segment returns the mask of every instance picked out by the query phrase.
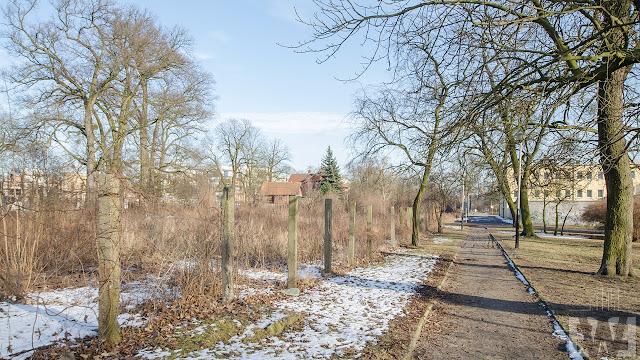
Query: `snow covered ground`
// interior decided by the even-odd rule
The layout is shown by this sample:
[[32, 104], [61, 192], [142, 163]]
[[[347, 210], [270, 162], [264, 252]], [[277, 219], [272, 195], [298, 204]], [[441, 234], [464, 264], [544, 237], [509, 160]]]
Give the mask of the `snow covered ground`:
[[[26, 304], [13, 304], [5, 302], [0, 302], [0, 357], [5, 358], [12, 354], [21, 354], [13, 359], [24, 359], [32, 354], [29, 350], [44, 346], [60, 340], [78, 338], [97, 334], [97, 323], [98, 305], [97, 301], [98, 291], [96, 287], [73, 288], [61, 289], [54, 291], [28, 294]], [[143, 324], [144, 320], [139, 315], [125, 312], [132, 309], [134, 304], [151, 294], [148, 288], [141, 292], [139, 286], [131, 286], [128, 291], [122, 293], [121, 300], [125, 306], [124, 313], [119, 316], [119, 323], [124, 326], [137, 326]]]
[[[428, 275], [437, 261], [437, 257], [419, 256], [406, 252], [389, 256], [383, 265], [369, 268], [358, 268], [343, 276], [322, 279], [317, 287], [306, 291], [296, 298], [290, 298], [276, 303], [276, 311], [266, 316], [261, 322], [247, 326], [242, 334], [233, 338], [227, 343], [219, 343], [212, 349], [206, 349], [192, 355], [193, 359], [213, 358], [217, 355], [237, 359], [282, 359], [328, 357], [342, 354], [345, 349], [360, 351], [388, 328], [390, 320], [402, 314], [405, 306], [416, 292], [418, 286]], [[0, 301], [0, 357], [19, 354], [12, 359], [23, 359], [32, 354], [29, 350], [61, 340], [88, 336], [97, 334], [97, 288], [91, 286], [29, 294], [27, 304], [13, 304]], [[146, 320], [132, 312], [133, 306], [158, 290], [148, 285], [137, 283], [126, 286], [122, 292], [123, 312], [119, 319], [122, 326], [141, 326]], [[302, 330], [268, 338], [260, 343], [248, 342], [255, 328], [265, 328], [291, 313], [305, 314]], [[286, 273], [245, 270], [242, 275], [258, 280], [271, 281], [285, 281]], [[166, 357], [171, 353], [166, 349], [147, 349], [139, 355], [148, 358]], [[301, 266], [301, 277], [320, 278], [319, 266]], [[252, 289], [240, 289], [240, 294], [250, 294]]]
[[[358, 268], [345, 275], [323, 279], [317, 287], [307, 291], [295, 298], [289, 298], [275, 304], [276, 311], [266, 316], [258, 323], [247, 326], [242, 334], [234, 337], [227, 343], [218, 343], [214, 348], [202, 350], [191, 355], [190, 359], [209, 359], [219, 357], [234, 359], [273, 359], [328, 358], [334, 355], [340, 357], [347, 350], [361, 351], [368, 342], [374, 342], [376, 337], [388, 329], [389, 323], [395, 316], [402, 315], [405, 306], [416, 292], [418, 286], [428, 275], [437, 261], [435, 257], [418, 256], [406, 254], [390, 255], [383, 265], [370, 268]], [[284, 318], [291, 312], [304, 314], [304, 321], [301, 331], [286, 332], [279, 336], [270, 337], [258, 343], [250, 341], [256, 328], [265, 328], [275, 322]], [[140, 354], [149, 359], [168, 354], [166, 349], [148, 349]]]

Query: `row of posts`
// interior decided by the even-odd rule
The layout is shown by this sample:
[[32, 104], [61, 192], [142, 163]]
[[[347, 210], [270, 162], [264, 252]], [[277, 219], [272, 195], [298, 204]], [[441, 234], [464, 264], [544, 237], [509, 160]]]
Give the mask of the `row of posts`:
[[[222, 230], [221, 234], [222, 246], [222, 299], [225, 303], [233, 300], [233, 262], [235, 250], [234, 245], [234, 196], [229, 187], [224, 187], [222, 199]], [[292, 289], [297, 288], [298, 275], [297, 271], [298, 265], [297, 261], [298, 245], [298, 196], [289, 196], [288, 234], [288, 250], [287, 265], [288, 271], [287, 288]], [[324, 273], [331, 273], [332, 257], [332, 214], [333, 200], [328, 197], [325, 201], [324, 266]], [[349, 237], [347, 258], [349, 265], [353, 266], [355, 262], [355, 234], [356, 212], [356, 201], [351, 201], [349, 205]], [[372, 205], [368, 204], [366, 210], [366, 228], [367, 254], [369, 259], [373, 258], [372, 213]], [[390, 212], [390, 239], [392, 248], [397, 247], [395, 224], [395, 209], [392, 205]], [[411, 208], [407, 208], [407, 226], [410, 227], [411, 221]], [[401, 210], [400, 215], [401, 224], [403, 215]]]

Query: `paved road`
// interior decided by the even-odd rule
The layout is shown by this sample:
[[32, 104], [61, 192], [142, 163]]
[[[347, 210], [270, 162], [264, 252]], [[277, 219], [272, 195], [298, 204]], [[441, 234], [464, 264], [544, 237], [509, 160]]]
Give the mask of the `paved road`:
[[[485, 215], [478, 216], [469, 216], [466, 224], [471, 226], [476, 225], [488, 227], [497, 227], [510, 228], [514, 231], [516, 230], [511, 223], [504, 222], [501, 217]], [[564, 232], [565, 234], [580, 235], [597, 239], [602, 239], [604, 236], [604, 231], [602, 230], [587, 228], [578, 228], [571, 226], [566, 226]], [[540, 225], [534, 225], [535, 232], [542, 232], [544, 228]], [[553, 224], [547, 224], [547, 231], [553, 233]]]
[[502, 253], [489, 238], [486, 229], [479, 227], [470, 227], [468, 236], [462, 243], [456, 260], [442, 289], [441, 296], [436, 303], [425, 327], [425, 331], [414, 354], [414, 358], [421, 359], [567, 359], [563, 342], [555, 338], [550, 320], [535, 296], [528, 293], [525, 286], [515, 277], [513, 272], [507, 265]]

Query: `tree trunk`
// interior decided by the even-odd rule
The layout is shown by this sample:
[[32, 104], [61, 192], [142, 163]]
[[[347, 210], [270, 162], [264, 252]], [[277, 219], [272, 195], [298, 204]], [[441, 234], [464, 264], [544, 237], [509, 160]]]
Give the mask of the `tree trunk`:
[[522, 236], [535, 236], [535, 232], [531, 216], [528, 199], [528, 185], [527, 180], [529, 177], [529, 172], [525, 171], [524, 175], [521, 182], [520, 195], [520, 211], [522, 219]]
[[120, 219], [122, 206], [121, 201], [119, 179], [111, 173], [99, 176], [98, 219], [98, 234], [97, 238], [98, 256], [99, 309], [98, 318], [98, 328], [99, 336], [109, 344], [114, 345], [121, 341], [120, 330], [117, 318], [119, 314], [120, 282]]
[[142, 97], [142, 104], [140, 113], [140, 117], [138, 121], [140, 142], [140, 146], [139, 150], [140, 154], [140, 183], [139, 185], [144, 194], [151, 194], [151, 187], [150, 173], [151, 165], [149, 161], [149, 147], [148, 124], [148, 88], [147, 81], [144, 77], [141, 81]]
[[444, 211], [445, 207], [443, 206], [440, 211], [440, 212], [436, 214], [437, 218], [437, 233], [442, 233], [443, 227], [442, 218]]
[[85, 113], [84, 124], [87, 143], [86, 176], [87, 174], [85, 192], [85, 209], [89, 210], [91, 215], [96, 216], [98, 203], [96, 173], [97, 169], [96, 160], [96, 142], [93, 130], [93, 120], [92, 115], [93, 105], [93, 101], [85, 102]]
[[569, 210], [564, 217], [561, 229], [561, 236], [565, 235], [564, 234], [564, 230], [568, 216], [569, 216], [572, 210], [573, 206], [571, 206]]
[[547, 206], [546, 195], [543, 199], [542, 219], [543, 223], [543, 231], [546, 235], [547, 232], [546, 215], [546, 208]]
[[420, 203], [421, 203], [424, 193], [426, 189], [430, 173], [430, 166], [425, 166], [419, 189], [413, 202], [412, 209], [412, 235], [411, 246], [418, 246], [419, 242], [420, 227], [419, 226]]
[[555, 221], [554, 236], [557, 236], [558, 234], [559, 222], [559, 207], [561, 203], [560, 201], [557, 201], [555, 207]]
[[633, 191], [629, 158], [627, 153], [623, 115], [623, 94], [624, 82], [628, 73], [629, 69], [623, 68], [612, 73], [608, 79], [600, 82], [598, 90], [598, 140], [601, 164], [603, 169], [607, 191], [607, 209], [605, 223], [605, 235], [603, 257], [598, 273], [605, 275], [616, 275], [627, 276], [631, 275], [631, 249], [633, 222]]

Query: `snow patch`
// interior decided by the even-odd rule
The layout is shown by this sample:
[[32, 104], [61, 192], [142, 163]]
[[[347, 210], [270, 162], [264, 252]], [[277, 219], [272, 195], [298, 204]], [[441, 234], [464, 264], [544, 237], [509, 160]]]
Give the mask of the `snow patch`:
[[581, 236], [569, 235], [555, 235], [544, 233], [536, 233], [537, 236], [540, 237], [548, 238], [563, 239], [585, 240], [588, 238], [586, 238]]
[[442, 244], [454, 241], [448, 238], [440, 237], [436, 237], [432, 239], [434, 244]]
[[[189, 359], [208, 359], [221, 356], [232, 359], [281, 359], [346, 357], [346, 350], [359, 352], [363, 350], [367, 343], [375, 342], [377, 337], [388, 329], [390, 321], [397, 316], [403, 316], [404, 308], [417, 291], [421, 282], [432, 270], [437, 260], [436, 256], [420, 256], [405, 252], [390, 255], [382, 266], [356, 269], [343, 276], [324, 278], [317, 287], [306, 291], [298, 297], [285, 299], [275, 304], [275, 311], [257, 323], [247, 326], [242, 334], [236, 335], [227, 342], [217, 344], [214, 348], [193, 353]], [[258, 343], [249, 340], [257, 328], [265, 328], [271, 324], [286, 317], [289, 313], [300, 313], [305, 315], [301, 330], [270, 337]], [[161, 355], [150, 350], [145, 350], [145, 356]], [[273, 277], [265, 273], [260, 273], [267, 277]]]
[[566, 333], [560, 325], [555, 319], [552, 314], [548, 309], [547, 314], [553, 321], [554, 332], [553, 335], [561, 340], [566, 342], [566, 349], [569, 355], [570, 359], [575, 360], [584, 360], [583, 356], [578, 350], [576, 345]]
[[[26, 304], [17, 304], [5, 302], [0, 302], [0, 325], [3, 329], [0, 333], [0, 357], [5, 357], [25, 351], [22, 355], [12, 358], [17, 359], [23, 359], [28, 357], [32, 354], [29, 350], [44, 346], [60, 340], [78, 338], [97, 334], [98, 296], [98, 289], [93, 287], [82, 287], [61, 289], [49, 292], [32, 293], [27, 296]], [[140, 326], [146, 320], [137, 314], [121, 314], [117, 319], [122, 326]], [[126, 302], [139, 300], [139, 294], [121, 293], [121, 301]]]

